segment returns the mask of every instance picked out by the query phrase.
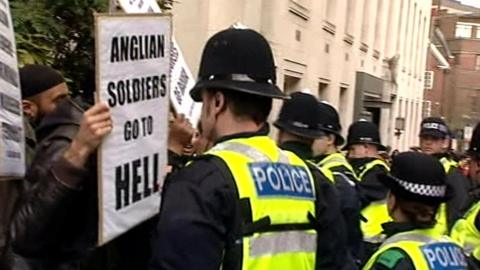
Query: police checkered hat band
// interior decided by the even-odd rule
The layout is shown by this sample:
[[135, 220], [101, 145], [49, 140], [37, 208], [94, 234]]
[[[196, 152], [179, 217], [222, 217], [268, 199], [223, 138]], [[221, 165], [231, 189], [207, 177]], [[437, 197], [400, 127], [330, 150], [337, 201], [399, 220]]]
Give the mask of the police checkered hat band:
[[437, 123], [427, 122], [422, 124], [422, 129], [430, 129], [437, 130], [443, 133], [448, 134], [448, 127], [440, 123]]
[[441, 198], [445, 196], [446, 194], [446, 189], [447, 189], [446, 185], [430, 185], [408, 182], [395, 177], [390, 177], [406, 190], [414, 194], [422, 196], [435, 197]]

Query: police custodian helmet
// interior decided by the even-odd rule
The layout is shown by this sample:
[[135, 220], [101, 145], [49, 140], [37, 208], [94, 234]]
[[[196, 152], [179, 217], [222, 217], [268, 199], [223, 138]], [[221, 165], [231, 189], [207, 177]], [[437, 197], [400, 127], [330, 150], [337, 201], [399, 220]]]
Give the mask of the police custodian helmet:
[[325, 101], [322, 101], [318, 103], [319, 114], [320, 118], [319, 124], [319, 128], [324, 131], [335, 135], [335, 145], [339, 146], [343, 144], [345, 140], [341, 134], [341, 130], [342, 128], [340, 122], [339, 116], [337, 110], [330, 104]]
[[380, 136], [378, 128], [374, 123], [363, 120], [359, 120], [359, 121], [352, 123], [349, 128], [347, 138], [347, 144], [341, 150], [348, 150], [351, 145], [360, 144], [369, 144], [377, 146], [378, 150], [385, 151], [386, 147], [381, 143]]
[[291, 99], [285, 101], [280, 111], [278, 119], [273, 124], [279, 129], [304, 138], [309, 138], [313, 139], [320, 138], [326, 134], [317, 127], [320, 120], [320, 114], [318, 110], [318, 101], [313, 95], [300, 92], [295, 92], [290, 95]]
[[243, 92], [251, 94], [273, 98], [287, 99], [288, 98], [276, 85], [275, 66], [272, 51], [267, 41], [262, 35], [255, 31], [250, 29], [240, 29], [230, 28], [217, 33], [208, 40], [203, 52], [200, 65], [198, 79], [190, 94], [195, 101], [201, 101], [201, 91], [208, 88], [213, 89], [225, 89]]

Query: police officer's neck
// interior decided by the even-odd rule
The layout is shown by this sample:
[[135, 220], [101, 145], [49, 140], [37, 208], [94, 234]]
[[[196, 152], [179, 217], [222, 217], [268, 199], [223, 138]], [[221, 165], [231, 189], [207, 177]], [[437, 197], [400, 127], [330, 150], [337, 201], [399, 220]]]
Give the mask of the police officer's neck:
[[331, 145], [327, 146], [325, 153], [325, 155], [329, 155], [334, 154], [338, 152], [338, 150], [335, 146]]
[[295, 142], [302, 143], [307, 145], [311, 145], [313, 144], [313, 140], [311, 139], [301, 137], [285, 131], [281, 130], [280, 130], [278, 139], [278, 143], [281, 144], [288, 142]]
[[256, 132], [260, 130], [266, 123], [258, 123], [250, 119], [241, 118], [237, 117], [234, 117], [230, 115], [223, 115], [222, 117], [218, 117], [215, 125], [215, 129], [216, 139], [236, 134], [243, 133]]

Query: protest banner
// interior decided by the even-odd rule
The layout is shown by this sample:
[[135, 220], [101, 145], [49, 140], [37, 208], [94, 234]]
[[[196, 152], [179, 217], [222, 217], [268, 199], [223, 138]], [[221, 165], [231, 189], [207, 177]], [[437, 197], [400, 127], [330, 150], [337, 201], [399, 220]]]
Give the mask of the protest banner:
[[22, 178], [25, 173], [25, 163], [24, 134], [22, 117], [21, 96], [19, 77], [17, 65], [16, 47], [14, 37], [14, 31], [8, 1], [0, 0], [0, 179]]
[[[195, 128], [200, 118], [201, 110], [201, 103], [195, 102], [192, 99], [189, 94], [190, 89], [194, 86], [195, 80], [190, 71], [183, 56], [181, 49], [174, 38], [172, 38], [173, 42], [171, 53], [171, 72], [170, 101], [172, 106], [176, 112], [184, 114], [190, 121]], [[162, 12], [158, 4], [155, 0], [119, 0], [119, 4], [126, 13], [160, 13]]]
[[99, 237], [98, 241], [99, 245], [106, 243], [159, 212], [160, 192], [163, 184], [167, 153], [169, 75], [171, 40], [171, 16], [158, 14], [119, 14], [117, 15], [96, 15], [95, 20], [96, 44], [96, 61], [97, 95], [99, 102], [105, 102], [111, 109], [114, 130], [102, 142], [99, 155]]

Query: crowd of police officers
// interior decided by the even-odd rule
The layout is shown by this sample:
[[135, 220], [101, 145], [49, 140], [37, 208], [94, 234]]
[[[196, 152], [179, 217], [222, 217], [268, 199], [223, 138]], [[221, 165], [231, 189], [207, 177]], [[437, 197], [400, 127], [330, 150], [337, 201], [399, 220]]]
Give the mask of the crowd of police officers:
[[[203, 103], [199, 129], [203, 144], [201, 153], [187, 160], [178, 155], [169, 158], [173, 171], [165, 178], [159, 216], [151, 220], [151, 226], [143, 225], [142, 230], [150, 230], [137, 247], [153, 245], [144, 267], [151, 269], [431, 269], [480, 269], [480, 205], [477, 186], [480, 181], [480, 125], [475, 128], [468, 152], [468, 173], [462, 173], [444, 146], [448, 144], [449, 130], [443, 119], [432, 117], [422, 120], [420, 135], [420, 151], [399, 153], [391, 161], [383, 159], [380, 153], [388, 149], [381, 142], [378, 129], [371, 121], [356, 121], [349, 128], [346, 140], [341, 134], [342, 128], [337, 110], [327, 102], [319, 101], [308, 93], [296, 92], [288, 96], [276, 86], [275, 65], [270, 45], [261, 34], [249, 29], [230, 28], [217, 33], [208, 40], [202, 55], [197, 82], [190, 93], [194, 100]], [[37, 255], [57, 242], [48, 239], [40, 228], [56, 225], [60, 229], [63, 223], [54, 223], [56, 211], [70, 211], [64, 205], [72, 202], [70, 196], [79, 196], [62, 189], [83, 189], [80, 178], [77, 183], [67, 179], [72, 175], [86, 174], [87, 158], [100, 143], [101, 138], [112, 129], [107, 108], [97, 105], [85, 112], [75, 135], [71, 135], [65, 146], [67, 150], [44, 176], [49, 175], [48, 181], [58, 181], [61, 186], [50, 189], [56, 195], [41, 203], [26, 207], [21, 199], [17, 207], [28, 215], [39, 213], [30, 225], [11, 233], [13, 269], [94, 269], [78, 263], [78, 268], [55, 259], [42, 264], [43, 256], [56, 257], [52, 254]], [[273, 125], [279, 130], [276, 142], [269, 136], [270, 128], [267, 122], [274, 98], [284, 100], [281, 110]], [[30, 239], [45, 241], [38, 249], [19, 248], [18, 239]], [[128, 249], [134, 262], [136, 245], [126, 240], [121, 249]], [[73, 251], [78, 245], [62, 241], [62, 250]], [[144, 269], [141, 263], [118, 269]], [[13, 214], [13, 225], [22, 221], [22, 215]], [[87, 256], [85, 252], [74, 256], [77, 263]]]

